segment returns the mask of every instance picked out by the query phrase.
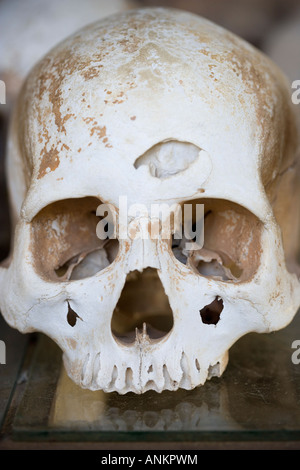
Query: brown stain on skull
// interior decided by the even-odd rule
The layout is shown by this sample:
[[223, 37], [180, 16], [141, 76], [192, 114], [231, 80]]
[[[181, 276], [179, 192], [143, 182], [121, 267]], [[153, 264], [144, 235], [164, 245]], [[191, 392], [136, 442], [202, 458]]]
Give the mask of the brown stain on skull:
[[[287, 84], [281, 72], [270, 59], [254, 48], [247, 44], [243, 44], [239, 38], [231, 33], [223, 31], [219, 38], [227, 46], [227, 50], [223, 50], [216, 53], [213, 46], [210, 47], [211, 38], [207, 37], [205, 41], [206, 45], [198, 52], [209, 59], [208, 67], [211, 73], [210, 78], [215, 81], [214, 73], [220, 65], [225, 71], [225, 77], [229, 72], [233, 73], [242, 85], [243, 92], [239, 94], [237, 98], [241, 106], [246, 110], [248, 105], [252, 103], [256, 116], [256, 125], [257, 133], [256, 140], [261, 146], [260, 168], [263, 185], [267, 188], [274, 175], [279, 173], [290, 164], [296, 150], [297, 132], [293, 123], [292, 110], [288, 104], [290, 100]], [[226, 97], [228, 86], [218, 86], [217, 90]], [[219, 36], [217, 32], [215, 39]]]
[[105, 145], [106, 148], [112, 148], [112, 146], [109, 142], [109, 140], [107, 136], [107, 129], [105, 125], [101, 126], [98, 122], [94, 117], [85, 117], [87, 118], [83, 118], [83, 120], [89, 127], [90, 136], [92, 137], [97, 134], [98, 139], [102, 141]]
[[48, 92], [48, 97], [49, 101], [52, 106], [52, 112], [54, 116], [55, 123], [59, 132], [63, 132], [66, 134], [65, 124], [72, 115], [71, 113], [63, 114], [61, 110], [63, 104], [61, 84], [68, 72], [71, 73], [76, 69], [76, 60], [68, 49], [61, 53], [55, 61], [51, 64], [51, 59], [46, 57], [45, 61], [48, 61], [49, 68], [46, 66], [46, 71], [39, 78], [40, 87], [39, 94], [40, 100], [45, 92]]
[[68, 338], [70, 339], [66, 339], [66, 343], [67, 343], [70, 349], [75, 350], [77, 346], [77, 341], [72, 338]]
[[38, 177], [38, 179], [40, 179], [46, 175], [48, 173], [54, 171], [58, 167], [60, 163], [59, 154], [57, 148], [53, 145], [49, 151], [43, 150], [43, 156], [39, 170]]
[[[62, 133], [67, 134], [66, 129], [66, 123], [72, 117], [76, 119], [75, 114], [68, 112], [64, 114], [63, 108], [64, 104], [63, 91], [63, 84], [66, 79], [76, 73], [81, 73], [85, 80], [90, 80], [98, 76], [102, 64], [90, 66], [91, 62], [88, 57], [82, 57], [74, 53], [71, 46], [57, 52], [56, 54], [47, 56], [40, 62], [39, 67], [40, 72], [37, 77], [36, 81], [37, 85], [37, 98], [40, 103], [46, 95], [50, 105], [50, 112], [53, 117], [58, 133]], [[41, 160], [38, 178], [42, 178], [47, 173], [47, 169], [54, 171], [59, 165], [60, 161], [58, 157], [58, 153], [52, 146], [50, 151], [47, 151], [47, 145], [50, 140], [46, 140], [45, 145], [41, 153]], [[42, 110], [37, 106], [38, 119], [40, 126], [43, 126], [43, 122], [45, 118], [42, 114]], [[102, 54], [94, 54], [94, 60], [100, 62], [102, 58]], [[96, 128], [93, 132], [100, 132]]]
[[[72, 117], [77, 118], [73, 114], [64, 110], [65, 96], [64, 84], [71, 76], [76, 77], [80, 76], [86, 81], [90, 81], [100, 76], [104, 66], [102, 62], [109, 59], [116, 48], [122, 48], [124, 54], [134, 57], [129, 75], [132, 79], [127, 82], [120, 83], [121, 89], [111, 94], [111, 104], [115, 105], [123, 103], [127, 99], [126, 92], [137, 87], [132, 72], [134, 64], [140, 61], [149, 60], [148, 56], [160, 56], [161, 60], [174, 62], [174, 58], [166, 51], [154, 42], [157, 34], [150, 33], [145, 45], [145, 38], [141, 32], [148, 29], [149, 23], [157, 20], [156, 15], [145, 13], [139, 18], [129, 17], [127, 21], [128, 25], [114, 26], [114, 30], [119, 31], [121, 39], [117, 40], [113, 35], [111, 39], [102, 40], [105, 29], [102, 28], [100, 37], [96, 25], [95, 30], [99, 39], [99, 46], [87, 54], [83, 47], [79, 49], [77, 45], [89, 44], [90, 38], [86, 38], [85, 34], [80, 32], [72, 38], [66, 41], [65, 45], [60, 46], [43, 59], [37, 66], [35, 80], [35, 94], [37, 98], [35, 106], [38, 117], [39, 125], [43, 126], [46, 118], [44, 110], [39, 106], [46, 97], [50, 105], [50, 113], [53, 117], [58, 133], [67, 134], [66, 123]], [[46, 144], [41, 152], [41, 161], [39, 171], [39, 178], [43, 177], [49, 171], [53, 171], [59, 166], [60, 162], [58, 155], [53, 146], [48, 150]], [[106, 127], [95, 124], [91, 131], [91, 135], [96, 134], [103, 142], [108, 149], [112, 147], [106, 135]], [[140, 71], [148, 82], [156, 82], [159, 77], [150, 75], [145, 69]], [[67, 90], [72, 91], [70, 85]], [[80, 94], [84, 96], [84, 92]]]
[[102, 138], [106, 137], [106, 126], [102, 126], [96, 125], [91, 129], [90, 134], [90, 136], [93, 136], [95, 132], [96, 133], [99, 139], [104, 139]]
[[99, 70], [104, 66], [100, 64], [98, 64], [98, 66], [91, 67], [81, 73], [86, 81], [89, 80], [91, 80], [99, 75]]
[[[261, 124], [267, 118], [268, 112], [268, 100], [271, 96], [271, 92], [269, 84], [265, 74], [268, 73], [268, 69], [261, 59], [259, 54], [249, 56], [249, 52], [242, 47], [240, 43], [236, 43], [233, 35], [228, 34], [227, 39], [231, 44], [232, 48], [233, 49], [216, 53], [208, 49], [203, 48], [199, 50], [199, 53], [209, 58], [212, 62], [208, 64], [208, 67], [211, 72], [217, 67], [217, 64], [225, 64], [227, 69], [232, 71], [243, 84], [244, 86], [244, 93], [256, 96], [255, 107], [258, 124]], [[213, 73], [209, 76], [214, 79]], [[224, 88], [224, 93], [227, 93], [226, 88]]]

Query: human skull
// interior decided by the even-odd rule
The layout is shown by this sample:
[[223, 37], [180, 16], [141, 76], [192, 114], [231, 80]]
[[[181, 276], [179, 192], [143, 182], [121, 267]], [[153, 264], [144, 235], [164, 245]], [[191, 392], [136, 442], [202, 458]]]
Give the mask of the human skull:
[[[0, 271], [1, 309], [8, 323], [23, 332], [42, 331], [61, 346], [67, 374], [80, 386], [94, 390], [142, 393], [151, 389], [158, 391], [194, 388], [213, 376], [220, 376], [226, 367], [229, 347], [247, 332], [270, 332], [286, 326], [292, 319], [300, 303], [300, 290], [296, 270], [299, 200], [298, 179], [298, 138], [287, 81], [270, 60], [244, 41], [206, 20], [182, 11], [156, 8], [137, 10], [119, 14], [87, 27], [58, 45], [31, 72], [20, 95], [11, 127], [8, 152], [8, 171], [15, 235], [11, 257]], [[205, 204], [204, 247], [188, 253], [174, 237], [176, 226], [172, 223], [167, 237], [135, 237], [130, 234], [147, 232], [151, 218], [138, 212], [128, 215], [128, 238], [100, 240], [97, 236], [97, 207], [102, 203], [111, 204], [117, 220], [120, 215], [120, 196], [126, 196], [128, 207], [138, 203], [150, 209], [153, 204]]]

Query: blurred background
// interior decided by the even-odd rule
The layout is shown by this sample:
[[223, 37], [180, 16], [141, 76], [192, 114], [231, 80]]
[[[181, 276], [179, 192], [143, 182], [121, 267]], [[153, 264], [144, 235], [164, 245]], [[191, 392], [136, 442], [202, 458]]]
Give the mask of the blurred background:
[[239, 35], [272, 57], [285, 72], [291, 82], [300, 78], [300, 0], [83, 0], [4, 0], [0, 0], [0, 79], [6, 83], [6, 104], [0, 104], [0, 261], [8, 255], [10, 237], [7, 195], [5, 180], [4, 161], [7, 129], [12, 108], [25, 76], [34, 64], [54, 45], [78, 29], [93, 21], [117, 12], [131, 8], [161, 6], [178, 8], [197, 13]]

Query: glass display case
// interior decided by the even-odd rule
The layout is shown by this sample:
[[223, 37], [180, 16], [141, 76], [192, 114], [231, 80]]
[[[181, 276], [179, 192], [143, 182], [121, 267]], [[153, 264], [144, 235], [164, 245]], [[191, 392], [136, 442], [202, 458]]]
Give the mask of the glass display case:
[[[0, 368], [6, 375], [6, 381], [1, 379], [0, 406], [2, 421], [16, 383], [21, 380], [26, 382], [11, 424], [12, 440], [18, 441], [137, 442], [235, 442], [242, 441], [295, 442], [300, 440], [300, 365], [297, 350], [292, 348], [292, 343], [300, 338], [300, 316], [298, 315], [286, 329], [270, 334], [249, 334], [238, 341], [231, 349], [229, 364], [222, 378], [213, 378], [203, 386], [190, 391], [164, 392], [160, 394], [153, 392], [137, 395], [130, 393], [122, 396], [115, 393], [94, 392], [82, 389], [73, 383], [65, 373], [59, 348], [49, 339], [42, 335], [37, 335], [37, 340], [28, 348], [30, 356], [22, 370], [20, 366], [28, 339], [7, 328], [8, 334], [6, 339], [9, 355], [7, 365]], [[14, 351], [15, 357], [9, 352]]]

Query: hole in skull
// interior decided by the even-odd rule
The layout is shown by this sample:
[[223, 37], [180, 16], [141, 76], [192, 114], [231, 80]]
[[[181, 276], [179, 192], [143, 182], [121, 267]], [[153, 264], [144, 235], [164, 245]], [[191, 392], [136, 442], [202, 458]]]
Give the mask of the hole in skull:
[[212, 303], [206, 306], [200, 310], [200, 314], [202, 319], [202, 322], [206, 324], [212, 324], [216, 325], [220, 319], [220, 315], [224, 307], [223, 302], [223, 300], [219, 298], [216, 298]]
[[173, 140], [162, 142], [152, 147], [135, 161], [134, 166], [137, 170], [141, 166], [148, 166], [151, 176], [158, 178], [168, 178], [187, 169], [200, 155], [201, 149], [193, 144], [185, 142], [181, 142]]
[[76, 325], [77, 319], [78, 318], [80, 318], [77, 314], [70, 306], [69, 301], [68, 303], [68, 309], [67, 320], [70, 326], [73, 327]]
[[183, 232], [180, 239], [172, 239], [172, 251], [177, 260], [191, 268], [194, 272], [217, 280], [235, 282], [247, 281], [254, 275], [258, 268], [260, 260], [261, 251], [260, 238], [262, 225], [258, 218], [244, 208], [230, 201], [206, 199], [200, 199], [184, 203], [193, 205], [193, 213], [192, 227], [196, 226], [199, 221], [195, 219], [196, 209], [196, 204], [204, 204], [204, 243], [202, 248], [191, 251], [186, 250], [186, 242], [191, 240], [185, 237], [184, 228], [184, 204], [182, 210], [182, 225], [179, 232]]
[[173, 314], [168, 299], [158, 275], [157, 270], [152, 268], [146, 268], [143, 272], [135, 271], [128, 274], [125, 285], [115, 309], [112, 317], [111, 328], [114, 337], [120, 342], [126, 344], [134, 343], [137, 336], [145, 336], [152, 341], [161, 339], [167, 335], [171, 330], [173, 326]]
[[60, 280], [64, 281], [84, 279], [93, 275], [110, 265], [117, 256], [119, 245], [117, 239], [110, 239], [102, 240], [97, 237], [96, 231], [100, 218], [96, 216], [96, 211], [101, 202], [96, 198], [88, 197], [80, 199], [72, 199], [56, 202], [43, 209], [32, 221], [32, 235], [34, 246], [35, 267], [42, 276], [54, 281]]

